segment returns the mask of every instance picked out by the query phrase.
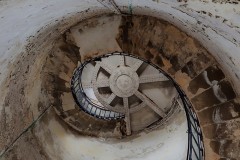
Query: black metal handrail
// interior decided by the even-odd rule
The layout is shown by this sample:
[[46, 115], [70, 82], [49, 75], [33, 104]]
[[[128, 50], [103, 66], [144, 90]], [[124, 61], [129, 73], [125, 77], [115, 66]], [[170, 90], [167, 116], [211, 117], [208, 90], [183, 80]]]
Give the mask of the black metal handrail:
[[115, 119], [119, 119], [124, 118], [124, 114], [111, 111], [104, 109], [100, 106], [90, 100], [88, 96], [87, 97], [82, 87], [82, 83], [81, 80], [83, 68], [89, 63], [91, 62], [89, 61], [87, 61], [85, 62], [75, 70], [73, 76], [71, 80], [71, 88], [75, 101], [82, 110], [87, 113], [95, 117], [103, 119], [111, 120]]
[[[185, 111], [187, 119], [188, 129], [187, 134], [188, 132], [188, 145], [187, 160], [204, 160], [204, 151], [203, 138], [199, 122], [195, 112], [194, 111], [190, 102], [187, 97], [184, 93], [180, 86], [176, 83], [176, 81], [163, 70], [156, 65], [145, 59], [129, 54], [125, 53], [113, 52], [115, 53], [106, 54], [86, 61], [73, 73], [75, 73], [72, 79], [72, 84], [76, 83], [79, 87], [78, 89], [76, 86], [72, 85], [71, 88], [75, 93], [73, 95], [76, 101], [81, 108], [86, 112], [90, 114], [99, 118], [108, 119], [113, 119], [124, 118], [124, 115], [122, 114], [103, 109], [98, 105], [94, 103], [87, 97], [82, 88], [81, 79], [82, 71], [85, 66], [89, 63], [95, 61], [100, 61], [102, 57], [103, 58], [110, 57], [108, 56], [120, 55], [132, 57], [141, 60], [157, 69], [161, 73], [163, 74], [173, 83], [179, 94], [179, 96], [182, 101], [183, 107]], [[102, 114], [96, 114], [97, 109], [101, 110], [100, 113], [103, 112], [109, 112], [106, 116]], [[110, 116], [110, 112], [111, 114], [113, 116]], [[90, 106], [91, 107], [86, 107], [86, 106]]]
[[204, 158], [204, 151], [203, 138], [199, 122], [197, 118], [196, 114], [193, 110], [189, 101], [186, 96], [187, 95], [181, 95], [181, 97], [185, 110], [187, 116], [188, 124], [188, 153], [187, 160], [203, 160]]

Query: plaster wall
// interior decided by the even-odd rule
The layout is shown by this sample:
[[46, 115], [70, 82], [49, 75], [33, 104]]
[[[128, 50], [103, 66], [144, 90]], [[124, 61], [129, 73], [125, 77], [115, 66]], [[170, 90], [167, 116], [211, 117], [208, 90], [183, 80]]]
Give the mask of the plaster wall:
[[[176, 116], [176, 119], [172, 119], [165, 124], [158, 128], [153, 131], [146, 130], [140, 133], [128, 138], [122, 140], [120, 139], [113, 139], [97, 138], [82, 136], [78, 134], [75, 134], [59, 121], [57, 117], [54, 116], [54, 111], [50, 112], [44, 116], [42, 120], [38, 123], [34, 129], [34, 133], [45, 147], [46, 153], [49, 157], [49, 159], [56, 159], [56, 158], [64, 160], [96, 160], [151, 160], [162, 159], [175, 160], [177, 159], [182, 160], [186, 160], [187, 144], [187, 139], [188, 137], [186, 133], [187, 125], [183, 109], [182, 111], [178, 112]], [[10, 153], [8, 157], [11, 157]], [[173, 155], [173, 150], [175, 151]]]
[[[0, 33], [0, 84], [1, 88], [0, 97], [0, 111], [8, 114], [0, 117], [1, 123], [1, 129], [4, 129], [4, 124], [10, 122], [13, 116], [24, 115], [28, 110], [15, 113], [8, 109], [2, 107], [7, 104], [5, 100], [7, 92], [11, 89], [11, 81], [14, 81], [20, 87], [12, 86], [18, 89], [13, 97], [21, 93], [20, 88], [28, 86], [25, 92], [29, 95], [29, 103], [22, 105], [37, 106], [37, 98], [41, 93], [35, 92], [40, 85], [36, 72], [40, 71], [42, 61], [46, 58], [44, 54], [51, 50], [54, 41], [59, 35], [63, 33], [70, 27], [82, 20], [98, 14], [107, 13], [115, 13], [120, 14], [119, 10], [124, 13], [140, 14], [149, 15], [166, 20], [197, 39], [217, 60], [227, 75], [233, 85], [235, 90], [238, 95], [240, 94], [240, 68], [240, 12], [239, 14], [240, 6], [237, 1], [227, 1], [193, 0], [189, 1], [173, 0], [154, 0], [115, 0], [118, 9], [106, 1], [88, 0], [79, 1], [77, 0], [70, 0], [66, 1], [62, 0], [40, 0], [36, 1], [28, 0], [15, 1], [11, 0], [4, 0], [0, 2], [0, 24], [1, 28]], [[20, 133], [32, 123], [44, 110], [35, 110], [30, 107], [28, 107], [32, 112], [19, 121], [23, 121], [16, 133]], [[14, 79], [15, 69], [16, 73], [22, 74], [29, 66], [33, 66], [28, 69], [32, 78], [22, 77], [22, 79]], [[30, 55], [38, 54], [38, 62], [34, 58], [29, 59]], [[16, 69], [16, 63], [23, 63], [22, 68]], [[1, 152], [5, 146], [0, 148]], [[14, 102], [17, 104], [21, 100]], [[10, 140], [7, 144], [11, 144]], [[22, 84], [18, 83], [24, 81]], [[14, 137], [19, 134], [11, 136]], [[13, 106], [16, 108], [19, 106]]]
[[[240, 65], [239, 58], [240, 29], [239, 28], [240, 23], [239, 16], [240, 5], [234, 1], [212, 1], [208, 0], [204, 1], [193, 0], [189, 1], [165, 0], [161, 1], [155, 0], [133, 0], [127, 1], [123, 0], [119, 1], [117, 0], [116, 3], [122, 12], [137, 14], [142, 14], [151, 15], [163, 19], [172, 23], [197, 39], [216, 57], [224, 69], [228, 72], [231, 77], [234, 84], [238, 85], [240, 75], [239, 66]], [[112, 6], [102, 5], [99, 1], [93, 0], [76, 1], [72, 0], [68, 1], [46, 1], [42, 0], [36, 1], [20, 0], [22, 1], [1, 1], [1, 12], [1, 38], [1, 48], [2, 52], [1, 60], [1, 64], [5, 66], [18, 54], [20, 50], [24, 50], [24, 47], [32, 37], [45, 29], [52, 27], [57, 24], [59, 33], [64, 31], [70, 26], [79, 21], [94, 14], [98, 14], [101, 12], [116, 12]], [[3, 80], [6, 70], [1, 67], [1, 81]], [[239, 87], [235, 89], [240, 91]]]

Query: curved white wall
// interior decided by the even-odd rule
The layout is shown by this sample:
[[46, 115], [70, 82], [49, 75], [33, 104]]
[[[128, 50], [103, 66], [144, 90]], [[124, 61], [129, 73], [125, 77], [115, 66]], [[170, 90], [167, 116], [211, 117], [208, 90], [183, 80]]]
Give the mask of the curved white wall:
[[[34, 54], [34, 50], [42, 51], [50, 50], [50, 48], [43, 48], [44, 45], [51, 44], [56, 37], [71, 26], [84, 19], [98, 14], [115, 12], [119, 14], [118, 10], [108, 3], [100, 3], [96, 0], [40, 0], [36, 1], [28, 0], [21, 0], [17, 1], [11, 0], [5, 0], [0, 2], [0, 81], [1, 88], [0, 99], [0, 111], [1, 111], [8, 88], [7, 76], [15, 66], [14, 62], [21, 54], [27, 50]], [[240, 94], [240, 62], [240, 5], [227, 3], [223, 1], [223, 3], [213, 2], [209, 0], [196, 0], [177, 2], [181, 0], [114, 0], [121, 11], [129, 13], [151, 15], [165, 20], [170, 22], [197, 39], [211, 52], [231, 79], [237, 93]], [[33, 44], [42, 44], [41, 47], [35, 46]], [[38, 113], [34, 113], [34, 117], [38, 117]]]
[[[176, 117], [172, 118], [167, 122], [163, 125], [152, 131], [148, 131], [146, 130], [131, 137], [126, 138], [122, 140], [120, 139], [109, 139], [88, 137], [75, 134], [72, 131], [61, 125], [57, 119], [52, 116], [52, 113], [46, 115], [40, 123], [35, 127], [33, 131], [38, 138], [41, 142], [50, 158], [51, 159], [76, 160], [157, 160], [186, 160], [188, 141], [187, 128], [187, 124], [184, 111], [183, 110], [175, 115]], [[48, 123], [44, 123], [47, 119]]]
[[[236, 4], [211, 2], [212, 1], [197, 1], [179, 2], [176, 0], [165, 0], [161, 1], [157, 0], [116, 0], [116, 3], [121, 10], [128, 13], [132, 11], [133, 14], [143, 14], [155, 16], [166, 20], [172, 23], [188, 33], [200, 41], [215, 57], [222, 65], [224, 69], [228, 71], [229, 75], [236, 86], [239, 85], [240, 73], [239, 69], [240, 65], [240, 27], [240, 5]], [[1, 27], [0, 36], [2, 37], [0, 40], [1, 56], [0, 60], [1, 64], [1, 82], [3, 81], [6, 70], [5, 68], [12, 59], [23, 50], [25, 44], [27, 44], [30, 36], [35, 36], [38, 32], [51, 27], [57, 24], [58, 32], [62, 32], [70, 26], [83, 19], [94, 14], [98, 14], [101, 12], [113, 12], [114, 10], [112, 6], [108, 8], [100, 3], [96, 0], [86, 0], [82, 1], [72, 0], [67, 1], [61, 0], [56, 1], [52, 0], [40, 0], [38, 1], [23, 0], [19, 1], [1, 1], [0, 4], [0, 21]], [[240, 88], [236, 88], [239, 92]]]

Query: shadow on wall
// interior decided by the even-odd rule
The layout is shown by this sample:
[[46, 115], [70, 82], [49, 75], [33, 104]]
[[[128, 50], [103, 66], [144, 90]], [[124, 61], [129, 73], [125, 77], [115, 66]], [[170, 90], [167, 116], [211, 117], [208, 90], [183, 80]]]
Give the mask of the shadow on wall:
[[[232, 80], [222, 68], [210, 54], [193, 39], [175, 27], [166, 22], [151, 18], [142, 17], [140, 18], [135, 17], [129, 18], [120, 18], [116, 26], [111, 29], [112, 33], [108, 36], [114, 41], [105, 41], [113, 43], [119, 50], [137, 55], [150, 60], [162, 68], [176, 79], [190, 98], [194, 106], [200, 120], [204, 134], [207, 159], [215, 159], [226, 158], [239, 159], [239, 132], [239, 99], [233, 89], [231, 82], [237, 80]], [[52, 47], [52, 43], [58, 35], [74, 24], [74, 20], [82, 20], [79, 15], [90, 14], [92, 10], [80, 13], [71, 21], [63, 20], [58, 24], [67, 23], [62, 26], [53, 26], [49, 23], [47, 27], [40, 30], [36, 28], [27, 27], [29, 31], [22, 29], [26, 24], [33, 25], [51, 20], [42, 16], [36, 18], [26, 13], [39, 12], [43, 10], [39, 6], [46, 6], [39, 1], [31, 7], [30, 1], [23, 3], [19, 3], [19, 7], [11, 6], [8, 11], [2, 9], [1, 23], [3, 27], [1, 34], [7, 39], [0, 39], [1, 48], [4, 53], [1, 59], [1, 94], [1, 102], [0, 129], [0, 150], [2, 150], [20, 134], [22, 130], [31, 124], [33, 120], [37, 118], [42, 111], [53, 104], [58, 105], [54, 103], [54, 98], [59, 96], [47, 97], [48, 93], [44, 90], [44, 82], [42, 84], [44, 63], [46, 59], [50, 59], [53, 52]], [[56, 73], [57, 74], [63, 72], [59, 80], [52, 78], [48, 83], [62, 83], [63, 88], [50, 85], [53, 89], [59, 90], [68, 88], [68, 80], [64, 80], [64, 76], [71, 73], [71, 69], [68, 62], [60, 62], [64, 64]], [[75, 56], [71, 50], [75, 50], [80, 46], [80, 51], [83, 60], [87, 57], [91, 57], [92, 55], [105, 54], [106, 50], [99, 52], [92, 52], [87, 50], [81, 51], [81, 45], [67, 43], [67, 50], [71, 53], [70, 57]], [[56, 14], [64, 15], [67, 11], [60, 14], [59, 9], [65, 4], [55, 7], [55, 2], [49, 1], [47, 6], [46, 10], [54, 10], [57, 14], [49, 13], [49, 16], [56, 17]], [[19, 50], [24, 50], [20, 33], [22, 34], [23, 39], [34, 32], [39, 33], [39, 35], [28, 39], [27, 49], [20, 54]], [[15, 22], [18, 30], [9, 25], [12, 23], [12, 17], [10, 10], [21, 14], [13, 15], [19, 18]], [[32, 144], [36, 144], [34, 138], [25, 136], [25, 141], [32, 140]], [[98, 7], [93, 2], [89, 2], [92, 7]], [[234, 53], [238, 53], [239, 49], [233, 48]], [[189, 2], [189, 7], [193, 6], [193, 2]], [[18, 40], [18, 45], [13, 44]], [[29, 21], [25, 20], [29, 15]], [[227, 3], [226, 8], [230, 8]], [[102, 43], [106, 39], [101, 39]], [[52, 61], [53, 65], [57, 61]], [[236, 43], [238, 42], [238, 38], [236, 38]], [[40, 150], [42, 154], [45, 151]], [[87, 42], [88, 38], [83, 41]], [[216, 43], [221, 44], [217, 40]], [[213, 52], [214, 55], [219, 54]], [[107, 51], [112, 51], [111, 48]]]

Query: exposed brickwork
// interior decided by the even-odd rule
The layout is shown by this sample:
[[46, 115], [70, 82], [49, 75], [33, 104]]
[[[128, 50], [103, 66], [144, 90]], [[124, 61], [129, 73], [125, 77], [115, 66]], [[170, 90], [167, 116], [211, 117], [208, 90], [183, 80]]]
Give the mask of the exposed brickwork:
[[232, 86], [229, 81], [225, 80], [223, 81], [222, 81], [219, 83], [220, 89], [223, 94], [222, 96], [226, 98], [228, 100], [230, 100], [236, 98], [236, 94], [233, 88], [232, 87]]
[[189, 84], [188, 89], [192, 94], [196, 94], [199, 89], [206, 89], [210, 87], [220, 81], [225, 78], [225, 75], [223, 73], [221, 69], [220, 69], [215, 65], [213, 65], [209, 67], [200, 74], [193, 79]]
[[221, 123], [228, 120], [232, 120], [240, 117], [240, 104], [235, 102], [236, 101], [232, 100], [220, 104], [203, 110], [199, 112], [198, 111], [198, 116], [202, 125], [217, 123]]
[[[57, 114], [74, 129], [78, 130], [81, 134], [85, 135], [105, 137], [114, 137], [121, 138], [122, 135], [119, 126], [120, 121], [116, 121], [112, 120], [112, 121], [101, 120], [97, 118], [93, 117], [88, 114], [84, 112], [76, 105], [72, 96], [68, 97], [67, 98], [68, 103], [64, 103], [64, 95], [71, 94], [70, 83], [71, 78], [74, 70], [77, 66], [78, 62], [81, 58], [78, 49], [78, 47], [68, 41], [70, 40], [65, 38], [61, 38], [55, 45], [54, 52], [47, 57], [44, 68], [44, 74], [42, 77], [43, 85], [43, 89], [48, 93], [48, 97], [55, 109]], [[70, 104], [71, 102], [73, 106], [65, 106]], [[69, 108], [73, 108], [74, 109], [66, 110]]]
[[238, 140], [225, 140], [223, 141], [219, 141], [221, 142], [220, 151], [220, 156], [223, 157], [227, 158], [240, 159], [240, 154], [239, 150], [240, 146], [240, 141]]
[[240, 126], [239, 122], [240, 118], [233, 120], [216, 124], [212, 124], [202, 127], [204, 132], [204, 136], [209, 139], [219, 140], [228, 139], [240, 139]]
[[[160, 67], [173, 77], [191, 99], [194, 108], [199, 118], [203, 132], [206, 151], [206, 160], [236, 160], [240, 159], [239, 151], [240, 145], [240, 122], [239, 118], [240, 114], [239, 106], [239, 102], [228, 78], [223, 72], [220, 66], [211, 55], [198, 42], [167, 22], [144, 16], [136, 16], [130, 17], [124, 16], [116, 39], [122, 51], [134, 54], [146, 59], [152, 62]], [[76, 107], [70, 110], [64, 110], [62, 94], [71, 92], [69, 83], [72, 73], [78, 62], [81, 59], [78, 46], [71, 41], [67, 32], [63, 38], [59, 38], [55, 45], [54, 52], [49, 53], [44, 64], [44, 68], [41, 74], [41, 92], [45, 94], [47, 101], [55, 107], [56, 113], [72, 127], [87, 135], [100, 136], [104, 132], [108, 136], [116, 136], [121, 137], [119, 130], [119, 122], [100, 121], [82, 112]], [[10, 92], [5, 101], [5, 105], [0, 117], [3, 123], [0, 127], [0, 137], [5, 138], [0, 140], [1, 142], [5, 140], [10, 141], [20, 132], [19, 128], [23, 128], [28, 125], [32, 117], [32, 113], [28, 113], [27, 103], [24, 103], [25, 98], [22, 90], [25, 86], [25, 73], [29, 73], [28, 63], [33, 63], [36, 57], [29, 56], [21, 57], [15, 70], [10, 76], [9, 86]], [[18, 128], [13, 120], [6, 126], [7, 118], [7, 107], [9, 107], [14, 116], [25, 115], [19, 118], [22, 120]], [[46, 106], [44, 102], [40, 102], [36, 105], [39, 110], [43, 110]], [[98, 55], [98, 53], [89, 53], [89, 57]], [[0, 150], [8, 143], [1, 143]], [[8, 136], [14, 130], [13, 138]], [[16, 106], [22, 108], [22, 110], [15, 110]], [[13, 153], [10, 158], [17, 159]], [[18, 66], [20, 69], [20, 73], [17, 72]], [[204, 77], [207, 73], [208, 80]], [[18, 92], [14, 93], [15, 89]], [[15, 95], [22, 95], [20, 97]]]
[[236, 95], [231, 85], [228, 81], [224, 80], [220, 82], [219, 83], [214, 85], [210, 88], [198, 95], [192, 98], [191, 100], [193, 104], [196, 108], [198, 110], [205, 109], [203, 108], [209, 107], [220, 104], [227, 101], [234, 99], [236, 96]]
[[194, 109], [199, 110], [204, 109], [204, 108], [219, 104], [222, 102], [215, 96], [215, 94], [213, 88], [209, 88], [209, 89], [200, 94], [193, 98], [191, 100], [193, 104], [196, 108]]
[[[239, 128], [238, 121], [240, 114], [240, 107], [233, 88], [223, 72], [220, 66], [208, 52], [196, 41], [170, 24], [164, 21], [160, 21], [154, 18], [138, 17], [124, 17], [120, 28], [120, 32], [117, 38], [119, 44], [124, 52], [132, 53], [148, 60], [152, 62], [160, 67], [173, 77], [182, 88], [188, 96], [192, 97], [191, 101], [195, 110], [201, 112], [197, 112], [203, 130], [206, 149], [206, 160], [217, 160], [227, 158], [239, 159], [238, 149], [234, 149], [240, 146], [237, 140], [231, 146], [230, 139], [239, 139]], [[224, 143], [222, 139], [228, 139], [229, 142]]]

